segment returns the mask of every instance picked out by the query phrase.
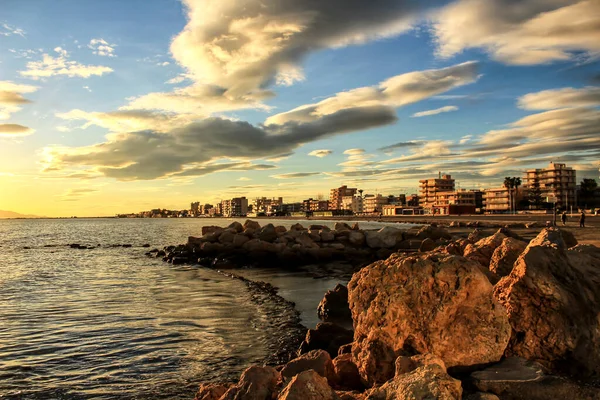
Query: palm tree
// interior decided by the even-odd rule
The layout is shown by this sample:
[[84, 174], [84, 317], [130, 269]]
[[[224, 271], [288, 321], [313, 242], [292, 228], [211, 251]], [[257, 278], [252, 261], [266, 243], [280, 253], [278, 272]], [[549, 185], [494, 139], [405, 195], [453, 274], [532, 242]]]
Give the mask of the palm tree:
[[511, 190], [514, 186], [514, 182], [512, 178], [510, 177], [505, 177], [504, 179], [503, 186], [507, 189], [509, 198], [509, 210], [510, 208], [509, 214], [511, 210], [512, 212], [512, 195]]
[[517, 210], [517, 209], [518, 187], [521, 186], [522, 182], [520, 177], [513, 177], [513, 185], [515, 189], [514, 206], [515, 214]]

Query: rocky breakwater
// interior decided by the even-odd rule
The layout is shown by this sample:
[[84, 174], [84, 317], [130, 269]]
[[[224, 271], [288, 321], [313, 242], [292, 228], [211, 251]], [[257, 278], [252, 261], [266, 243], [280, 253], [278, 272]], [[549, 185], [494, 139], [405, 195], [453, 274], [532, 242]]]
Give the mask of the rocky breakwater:
[[[600, 248], [578, 245], [568, 232], [553, 228], [542, 230], [537, 237], [529, 242], [514, 237], [510, 231], [503, 229], [485, 238], [479, 233], [415, 254], [394, 253], [385, 260], [375, 262], [355, 273], [348, 286], [347, 299], [353, 322], [354, 333], [325, 323], [309, 331], [296, 359], [276, 368], [260, 367], [261, 377], [250, 383], [250, 368], [235, 385], [202, 385], [195, 399], [528, 399], [532, 400], [553, 398], [600, 399]], [[320, 314], [341, 313], [346, 292], [339, 287], [327, 294], [319, 309]]]
[[[166, 261], [175, 264], [191, 263], [221, 269], [252, 266], [290, 268], [313, 264], [327, 265], [329, 263], [341, 264], [348, 279], [355, 270], [377, 260], [384, 259], [394, 252], [416, 252], [424, 246], [433, 247], [447, 243], [451, 237], [445, 229], [429, 226], [405, 230], [388, 226], [375, 230], [361, 230], [357, 223], [352, 226], [338, 222], [333, 229], [320, 225], [312, 225], [305, 227], [299, 223], [287, 228], [270, 224], [262, 226], [256, 221], [248, 220], [243, 224], [235, 222], [226, 227], [210, 226], [202, 227], [202, 237], [190, 236], [187, 243], [176, 246], [167, 246], [162, 250], [154, 249], [146, 254], [150, 256], [161, 257]], [[333, 275], [340, 270], [333, 268], [328, 275]]]

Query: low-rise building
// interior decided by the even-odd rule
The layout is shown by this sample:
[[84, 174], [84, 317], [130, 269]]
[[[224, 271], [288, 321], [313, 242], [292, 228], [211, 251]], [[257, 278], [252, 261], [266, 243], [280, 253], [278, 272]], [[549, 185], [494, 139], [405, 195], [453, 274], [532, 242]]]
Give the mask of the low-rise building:
[[283, 197], [273, 198], [261, 197], [253, 199], [252, 208], [252, 212], [258, 215], [264, 214], [267, 215], [275, 215], [278, 211], [280, 213], [283, 202]]
[[363, 197], [363, 205], [364, 213], [382, 213], [383, 209], [383, 206], [389, 203], [389, 197], [378, 194], [376, 195], [368, 194]]
[[483, 206], [486, 213], [502, 213], [510, 211], [510, 197], [509, 190], [505, 187], [498, 188], [485, 189], [483, 192]]
[[355, 195], [351, 196], [343, 196], [342, 201], [341, 209], [350, 211], [354, 214], [361, 214], [364, 212], [363, 205], [363, 198], [360, 196]]
[[576, 171], [562, 163], [555, 163], [551, 162], [547, 168], [535, 169], [526, 170], [524, 187], [526, 191], [539, 190], [543, 201], [556, 204], [558, 208], [566, 208], [576, 205], [576, 192], [577, 188], [576, 177]]
[[303, 201], [303, 211], [309, 212], [310, 211], [325, 211], [329, 210], [329, 201], [325, 200], [321, 200], [309, 198], [309, 199]]

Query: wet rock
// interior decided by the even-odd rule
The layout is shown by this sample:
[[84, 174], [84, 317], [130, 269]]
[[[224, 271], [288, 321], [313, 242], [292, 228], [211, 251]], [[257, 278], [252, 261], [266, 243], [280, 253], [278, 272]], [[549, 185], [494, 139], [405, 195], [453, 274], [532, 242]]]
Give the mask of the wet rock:
[[461, 382], [453, 378], [447, 374], [446, 368], [442, 360], [434, 356], [428, 355], [419, 355], [401, 361], [409, 367], [408, 369], [401, 368], [392, 379], [381, 386], [368, 392], [366, 399], [373, 400], [404, 400], [427, 399], [450, 400], [460, 400], [462, 396], [462, 391]]
[[210, 383], [204, 383], [200, 385], [200, 386], [193, 400], [219, 400], [225, 393], [228, 389], [228, 387], [223, 385], [216, 384]]
[[235, 231], [237, 233], [239, 233], [243, 232], [244, 228], [244, 226], [240, 223], [236, 221], [233, 221], [228, 227], [228, 229]]
[[273, 368], [267, 366], [263, 367], [253, 366], [244, 371], [238, 383], [228, 389], [220, 400], [264, 400], [271, 399], [277, 394], [277, 385], [280, 378], [279, 372]]
[[328, 384], [327, 379], [326, 379], [316, 372], [312, 370], [306, 370], [293, 377], [286, 387], [281, 392], [278, 397], [279, 400], [307, 400], [311, 399], [328, 400], [337, 400], [338, 397], [333, 389]]
[[248, 219], [244, 222], [243, 226], [244, 230], [248, 229], [252, 229], [255, 231], [260, 229], [260, 225], [257, 221], [253, 221], [253, 220]]
[[402, 241], [403, 237], [402, 234], [402, 230], [387, 226], [375, 231], [365, 231], [366, 241], [367, 245], [371, 248], [390, 248], [395, 247], [397, 243]]
[[600, 312], [600, 280], [597, 269], [573, 264], [580, 261], [575, 254], [570, 258], [560, 232], [557, 228], [549, 228], [541, 231], [537, 237], [533, 239], [515, 263], [511, 273], [496, 284], [494, 296], [506, 307], [513, 332], [506, 354], [518, 356], [539, 362], [551, 371], [572, 374], [579, 376], [600, 376], [600, 320], [598, 316]]
[[334, 367], [329, 353], [323, 350], [314, 350], [302, 355], [286, 364], [281, 371], [281, 375], [285, 380], [289, 380], [296, 375], [304, 371], [313, 370], [328, 380], [333, 385], [336, 381], [336, 377]]
[[174, 265], [178, 265], [187, 263], [189, 261], [187, 257], [184, 257], [176, 256], [171, 259], [171, 263]]
[[327, 291], [317, 308], [317, 311], [319, 318], [325, 321], [332, 320], [343, 320], [352, 318], [348, 302], [348, 290], [346, 286], [339, 284], [332, 290]]
[[304, 342], [300, 345], [299, 354], [307, 353], [313, 350], [324, 350], [328, 352], [331, 357], [336, 357], [341, 346], [351, 343], [353, 340], [353, 332], [335, 324], [326, 322], [317, 324], [316, 329], [308, 329]]
[[568, 399], [600, 399], [600, 389], [587, 385], [579, 384], [564, 378], [544, 374], [541, 366], [537, 363], [516, 357], [510, 357], [481, 371], [473, 372], [471, 376], [474, 386], [483, 392], [490, 392], [502, 399], [527, 400]]
[[348, 286], [350, 306], [354, 322], [355, 333], [352, 353], [364, 381], [371, 385], [387, 381], [393, 374], [393, 363], [396, 357], [404, 353], [431, 353], [441, 358], [448, 367], [466, 367], [497, 361], [502, 357], [510, 336], [510, 327], [505, 309], [492, 297], [493, 286], [479, 269], [478, 264], [459, 256], [453, 256], [441, 253], [424, 253], [410, 256], [395, 254], [386, 260], [376, 262], [354, 274]]
[[[501, 277], [509, 275], [519, 255], [524, 251], [527, 246], [525, 242], [513, 238], [507, 237], [502, 242], [500, 246], [495, 249], [490, 261], [489, 270], [499, 277]], [[497, 281], [492, 283], [496, 283]]]
[[464, 257], [471, 260], [479, 262], [483, 266], [489, 268], [490, 261], [494, 252], [502, 243], [507, 236], [500, 232], [496, 232], [491, 236], [481, 239], [475, 243], [467, 245], [464, 251]]
[[420, 252], [427, 252], [432, 250], [436, 248], [436, 244], [432, 239], [428, 238], [427, 238], [422, 241], [420, 246], [419, 249]]
[[332, 362], [333, 362], [334, 369], [337, 376], [337, 381], [340, 386], [348, 389], [357, 390], [363, 390], [364, 386], [362, 385], [360, 376], [356, 364], [353, 362], [351, 354], [343, 354], [334, 358]]

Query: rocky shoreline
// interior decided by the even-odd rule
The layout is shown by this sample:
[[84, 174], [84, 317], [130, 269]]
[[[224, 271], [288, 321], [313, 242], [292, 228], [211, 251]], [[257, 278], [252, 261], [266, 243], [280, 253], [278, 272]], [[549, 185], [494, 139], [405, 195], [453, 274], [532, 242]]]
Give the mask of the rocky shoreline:
[[[544, 228], [532, 239], [524, 238], [505, 227], [489, 233], [476, 229], [466, 237], [452, 237], [445, 228], [430, 225], [406, 231], [387, 227], [376, 231], [362, 231], [357, 226], [337, 225], [333, 230], [300, 228], [297, 224], [289, 230], [268, 226], [248, 231], [254, 220], [242, 225], [231, 225], [227, 228], [209, 227], [201, 238], [191, 238], [186, 245], [165, 248], [163, 258], [173, 263], [193, 262], [208, 266], [225, 265], [234, 267], [267, 261], [281, 268], [300, 268], [303, 263], [345, 262], [353, 274], [347, 288], [340, 285], [327, 293], [318, 308], [319, 316], [326, 321], [309, 330], [291, 361], [247, 368], [237, 383], [207, 383], [200, 386], [195, 398], [199, 400], [236, 399], [543, 399], [553, 398], [600, 399], [600, 249], [591, 245], [579, 245], [570, 231], [553, 228]], [[364, 240], [350, 241], [360, 233]], [[269, 239], [262, 233], [276, 231]], [[241, 245], [238, 235], [247, 236]]]

